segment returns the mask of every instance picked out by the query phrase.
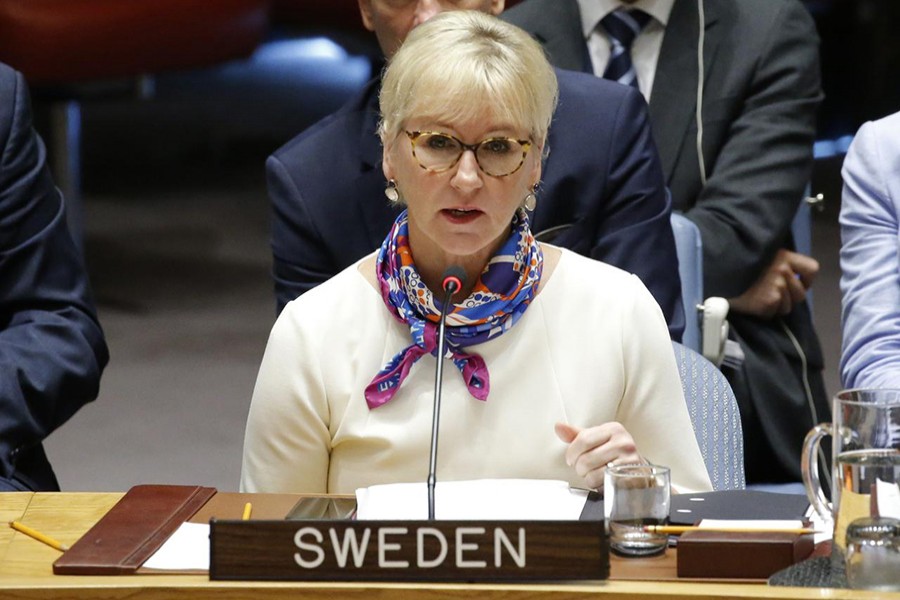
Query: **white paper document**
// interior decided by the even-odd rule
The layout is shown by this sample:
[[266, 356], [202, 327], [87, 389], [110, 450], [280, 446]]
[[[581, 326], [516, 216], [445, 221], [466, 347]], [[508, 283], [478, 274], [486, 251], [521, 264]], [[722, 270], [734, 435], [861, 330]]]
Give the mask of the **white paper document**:
[[698, 525], [699, 528], [719, 529], [738, 528], [742, 529], [770, 531], [777, 530], [790, 530], [804, 528], [803, 522], [798, 520], [734, 520], [702, 519]]
[[[578, 520], [587, 498], [587, 490], [569, 488], [568, 482], [552, 480], [497, 479], [437, 482], [435, 486], [435, 518], [439, 520]], [[423, 482], [377, 485], [357, 490], [357, 520], [426, 520], [428, 516], [428, 486]]]
[[875, 492], [879, 516], [900, 519], [900, 486], [896, 483], [883, 481], [880, 479], [876, 479], [875, 488]]
[[209, 567], [210, 541], [210, 528], [208, 524], [202, 524], [185, 522], [176, 531], [142, 566], [143, 568], [161, 570], [199, 570], [208, 571]]
[[818, 544], [824, 541], [832, 539], [834, 523], [821, 517], [811, 504], [806, 512], [805, 517], [811, 522], [811, 528], [817, 531], [814, 535], [814, 544]]
[[[697, 526], [701, 528], [732, 528], [770, 530], [787, 530], [805, 528], [804, 522], [799, 520], [726, 520], [704, 519]], [[811, 529], [818, 531], [813, 535], [814, 545], [831, 538], [833, 524], [823, 522], [812, 508], [807, 516], [811, 521]]]

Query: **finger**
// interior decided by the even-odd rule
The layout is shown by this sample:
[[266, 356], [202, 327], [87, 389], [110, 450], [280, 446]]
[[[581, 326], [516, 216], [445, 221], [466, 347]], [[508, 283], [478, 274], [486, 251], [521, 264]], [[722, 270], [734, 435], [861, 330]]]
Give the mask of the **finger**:
[[574, 465], [578, 459], [580, 454], [584, 449], [574, 446], [574, 442], [583, 429], [566, 423], [559, 422], [555, 424], [554, 429], [557, 436], [568, 445], [565, 454], [565, 461], [568, 466]]
[[820, 265], [818, 261], [809, 256], [794, 252], [788, 252], [786, 258], [792, 270], [798, 275], [800, 280], [806, 289], [810, 288], [820, 269]]
[[[566, 452], [566, 459], [567, 465], [571, 466], [577, 463], [580, 457], [577, 450], [572, 449], [571, 444], [584, 429], [565, 423], [557, 422], [554, 427], [555, 432], [558, 438], [569, 445]], [[587, 487], [591, 489], [602, 489], [605, 475], [605, 468], [601, 468], [592, 471], [584, 476], [580, 475], [584, 480]], [[578, 470], [576, 467], [576, 474]]]
[[763, 290], [766, 300], [764, 313], [768, 313], [767, 319], [777, 315], [785, 315], [791, 312], [793, 304], [791, 285], [801, 285], [797, 281], [787, 262], [783, 261], [772, 265], [763, 284]]
[[[576, 466], [578, 462], [583, 461], [585, 455], [607, 444], [611, 438], [615, 429], [610, 427], [610, 423], [602, 425], [580, 430], [567, 449], [566, 456], [567, 465]], [[587, 469], [583, 467], [579, 474], [584, 474]]]
[[793, 275], [786, 278], [785, 279], [787, 294], [790, 296], [791, 304], [796, 304], [802, 302], [806, 296], [806, 287], [800, 279], [798, 275]]
[[771, 319], [781, 311], [785, 302], [786, 290], [783, 276], [774, 272], [768, 273], [766, 279], [757, 283], [748, 296], [748, 309], [744, 311], [764, 319]]
[[576, 473], [583, 478], [589, 488], [602, 488], [607, 467], [612, 464], [625, 464], [644, 463], [643, 458], [635, 451], [628, 451], [634, 448], [633, 445], [618, 446], [611, 442], [602, 447], [583, 454], [579, 458], [575, 465]]
[[603, 446], [595, 447], [578, 455], [577, 459], [572, 465], [576, 473], [582, 477], [587, 478], [589, 474], [603, 468], [610, 462], [614, 460], [619, 454], [610, 444], [604, 444]]
[[636, 446], [632, 437], [620, 423], [610, 422], [599, 426], [586, 429], [580, 432], [569, 448], [571, 453], [567, 455], [567, 459], [574, 457], [572, 464], [579, 475], [585, 476], [592, 471], [604, 466], [611, 461], [620, 461], [636, 455]]
[[793, 303], [791, 295], [786, 284], [780, 288], [780, 298], [777, 310], [777, 314], [783, 316], [789, 314], [793, 307]]
[[557, 422], [554, 427], [555, 433], [559, 439], [569, 445], [576, 437], [581, 430], [581, 429], [566, 423]]
[[585, 486], [589, 489], [594, 489], [599, 491], [603, 490], [606, 470], [606, 466], [602, 466], [589, 472], [582, 476]]

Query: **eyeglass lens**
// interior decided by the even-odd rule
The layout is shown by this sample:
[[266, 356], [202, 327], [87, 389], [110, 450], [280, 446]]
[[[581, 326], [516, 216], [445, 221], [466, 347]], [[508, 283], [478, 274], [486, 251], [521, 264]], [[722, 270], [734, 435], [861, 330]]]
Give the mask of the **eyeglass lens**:
[[[476, 144], [475, 153], [477, 163], [485, 173], [495, 176], [504, 176], [513, 173], [522, 165], [527, 148], [517, 140], [506, 138], [491, 138]], [[415, 156], [422, 167], [437, 171], [445, 170], [453, 166], [459, 159], [465, 149], [459, 140], [445, 134], [424, 132], [412, 137]]]

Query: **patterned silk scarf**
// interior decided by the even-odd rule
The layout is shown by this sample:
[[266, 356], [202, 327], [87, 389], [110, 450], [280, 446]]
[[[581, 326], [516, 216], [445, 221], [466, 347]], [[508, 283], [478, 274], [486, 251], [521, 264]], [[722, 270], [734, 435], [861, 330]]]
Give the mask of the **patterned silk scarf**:
[[[530, 230], [526, 212], [520, 209], [513, 218], [511, 235], [481, 273], [470, 296], [450, 309], [446, 327], [447, 353], [461, 373], [471, 395], [480, 400], [486, 400], [490, 389], [488, 370], [482, 356], [463, 352], [463, 348], [484, 342], [500, 335], [512, 327], [524, 312], [536, 293], [543, 266], [543, 255]], [[413, 343], [399, 353], [382, 368], [365, 390], [366, 401], [371, 410], [390, 401], [416, 361], [427, 352], [436, 356], [438, 326], [442, 305], [422, 281], [413, 261], [409, 244], [407, 211], [402, 211], [382, 245], [377, 258], [376, 271], [385, 305], [395, 318], [409, 327]]]

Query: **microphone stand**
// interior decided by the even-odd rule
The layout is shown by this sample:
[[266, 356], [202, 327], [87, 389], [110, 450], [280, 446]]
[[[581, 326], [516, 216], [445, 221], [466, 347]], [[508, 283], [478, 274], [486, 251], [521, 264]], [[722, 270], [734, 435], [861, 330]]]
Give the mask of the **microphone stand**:
[[462, 286], [462, 279], [466, 276], [460, 267], [451, 267], [445, 272], [442, 284], [445, 294], [441, 312], [438, 330], [437, 353], [432, 429], [429, 466], [427, 481], [428, 497], [428, 520], [435, 520], [435, 490], [438, 437], [441, 401], [443, 363], [445, 350], [445, 324], [452, 297]]

